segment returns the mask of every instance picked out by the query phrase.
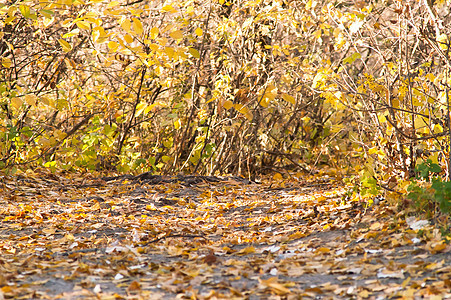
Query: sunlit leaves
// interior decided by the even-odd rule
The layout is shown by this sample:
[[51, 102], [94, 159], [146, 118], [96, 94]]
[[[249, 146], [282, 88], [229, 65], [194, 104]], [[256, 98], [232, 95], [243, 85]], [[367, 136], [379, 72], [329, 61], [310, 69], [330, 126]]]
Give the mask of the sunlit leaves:
[[437, 36], [436, 40], [439, 45], [440, 48], [445, 51], [448, 49], [449, 45], [450, 42], [447, 34], [443, 33], [438, 36]]
[[108, 41], [108, 36], [109, 36], [105, 31], [103, 27], [98, 27], [100, 26], [93, 28], [92, 35], [94, 42], [98, 43], [100, 44]]
[[223, 102], [222, 105], [225, 109], [231, 109], [233, 106], [233, 102], [229, 100], [227, 100]]
[[183, 32], [180, 30], [176, 30], [172, 31], [169, 35], [171, 35], [169, 36], [176, 40], [179, 40], [183, 38]]
[[32, 12], [29, 6], [24, 5], [20, 5], [19, 8], [20, 11], [22, 15], [26, 18], [31, 19], [35, 19], [37, 18], [36, 14], [32, 13]]
[[120, 5], [120, 2], [118, 1], [110, 1], [107, 6], [107, 8], [111, 8], [116, 7]]
[[23, 103], [22, 99], [18, 97], [15, 97], [11, 98], [11, 106], [17, 110], [20, 109]]
[[119, 46], [119, 43], [113, 41], [109, 41], [111, 42], [108, 42], [108, 47], [110, 50], [110, 52], [116, 52]]
[[166, 5], [162, 7], [162, 11], [165, 12], [174, 12], [176, 11], [174, 7], [171, 5]]
[[80, 20], [74, 23], [76, 24], [78, 28], [86, 30], [90, 30], [90, 27], [89, 22], [84, 21]]
[[128, 18], [122, 17], [122, 19], [120, 21], [120, 25], [124, 31], [125, 30], [127, 32], [131, 32], [131, 26], [132, 26], [131, 22]]
[[124, 34], [124, 39], [127, 43], [131, 44], [133, 41], [134, 40], [132, 36], [128, 34], [126, 34], [125, 36]]
[[62, 48], [64, 52], [70, 52], [72, 49], [72, 47], [68, 42], [63, 39], [59, 39], [58, 41]]
[[182, 120], [178, 119], [174, 122], [174, 128], [178, 130], [179, 128], [180, 130], [182, 123], [181, 125], [181, 121]]
[[248, 107], [241, 104], [234, 104], [233, 107], [242, 114], [250, 121], [252, 121], [253, 117], [253, 116]]
[[294, 105], [295, 103], [296, 105], [296, 101], [294, 97], [288, 94], [284, 93], [283, 92], [282, 97], [283, 99], [288, 102]]
[[12, 64], [12, 62], [10, 58], [5, 57], [1, 57], [1, 65], [6, 68], [10, 68]]
[[159, 28], [157, 27], [153, 27], [150, 31], [150, 38], [152, 39], [156, 39], [158, 37], [159, 33]]
[[43, 10], [39, 10], [40, 15], [41, 14], [48, 19], [51, 19], [53, 17], [54, 13], [52, 10], [51, 10], [41, 9]]
[[[445, 255], [435, 255], [449, 251], [447, 240], [441, 237], [439, 229], [424, 219], [400, 215], [393, 221], [394, 207], [388, 204], [362, 208], [360, 199], [353, 194], [346, 198], [343, 189], [312, 190], [303, 195], [291, 189], [309, 189], [293, 180], [285, 180], [290, 189], [282, 188], [278, 182], [264, 181], [261, 185], [245, 184], [233, 178], [217, 178], [219, 182], [209, 182], [195, 176], [151, 176], [162, 181], [155, 183], [135, 183], [122, 177], [108, 181], [57, 174], [28, 173], [26, 179], [5, 178], [5, 187], [10, 187], [19, 182], [9, 204], [0, 210], [4, 228], [2, 248], [8, 274], [21, 274], [21, 281], [27, 285], [18, 285], [13, 289], [1, 289], [5, 295], [12, 298], [29, 297], [39, 292], [42, 296], [55, 289], [42, 286], [42, 281], [63, 270], [69, 274], [64, 280], [75, 285], [70, 295], [82, 295], [83, 289], [79, 283], [89, 272], [96, 273], [99, 280], [113, 280], [115, 297], [126, 297], [131, 293], [154, 296], [156, 292], [168, 298], [175, 298], [177, 293], [185, 294], [192, 287], [216, 294], [219, 289], [224, 298], [255, 296], [261, 298], [288, 297], [302, 293], [310, 297], [347, 298], [371, 297], [394, 298], [401, 291], [416, 296], [425, 294], [446, 295], [449, 270], [449, 258]], [[240, 284], [224, 289], [224, 282], [205, 285], [206, 280], [213, 278], [232, 278]], [[111, 289], [106, 285], [92, 284], [92, 288], [100, 298], [107, 298]], [[19, 224], [36, 231], [31, 238], [25, 230], [10, 234]], [[351, 288], [345, 283], [349, 278], [364, 282]], [[58, 255], [65, 253], [51, 265], [46, 255]], [[322, 284], [314, 287], [301, 279], [307, 277]], [[420, 248], [422, 258], [410, 264], [410, 258], [417, 256]], [[35, 281], [32, 270], [40, 270], [39, 281]], [[29, 253], [42, 253], [30, 261]], [[163, 139], [164, 147], [170, 147], [171, 141]], [[54, 169], [55, 161], [49, 161], [46, 166]], [[163, 155], [161, 160], [170, 162], [171, 157]], [[73, 263], [73, 259], [84, 257], [82, 262]], [[421, 285], [426, 277], [430, 285]], [[143, 191], [155, 196], [153, 201]], [[152, 289], [152, 294], [144, 294], [147, 289]], [[28, 284], [36, 285], [31, 292]], [[63, 213], [43, 213], [63, 210]], [[6, 272], [4, 264], [0, 277]]]
[[343, 63], [346, 63], [351, 64], [355, 62], [356, 60], [361, 58], [361, 54], [357, 52], [354, 53], [350, 56], [349, 56], [344, 59], [343, 58]]
[[188, 50], [191, 55], [195, 58], [200, 58], [200, 54], [198, 50], [194, 48], [189, 48], [189, 50]]
[[200, 28], [196, 28], [195, 33], [196, 35], [200, 37], [201, 36], [203, 35], [203, 30]]
[[259, 104], [264, 107], [268, 107], [269, 103], [275, 99], [277, 95], [277, 88], [273, 85], [271, 84], [266, 87], [267, 88], [262, 88], [259, 93], [261, 95]]
[[133, 18], [133, 27], [134, 33], [138, 36], [142, 35], [144, 28], [143, 30], [143, 25], [139, 19], [135, 18]]

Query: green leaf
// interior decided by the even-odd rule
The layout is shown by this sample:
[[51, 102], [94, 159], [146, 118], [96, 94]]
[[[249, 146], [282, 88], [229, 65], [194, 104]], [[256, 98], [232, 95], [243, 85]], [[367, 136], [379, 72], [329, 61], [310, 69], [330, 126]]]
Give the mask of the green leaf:
[[45, 9], [39, 11], [39, 13], [43, 15], [45, 17], [49, 19], [51, 19], [54, 13], [53, 11], [49, 10], [43, 10]]

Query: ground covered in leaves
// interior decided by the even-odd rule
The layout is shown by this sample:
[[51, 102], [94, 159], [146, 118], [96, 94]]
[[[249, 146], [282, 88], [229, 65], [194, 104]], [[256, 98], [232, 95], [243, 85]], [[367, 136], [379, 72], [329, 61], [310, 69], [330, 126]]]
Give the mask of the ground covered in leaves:
[[288, 182], [255, 183], [236, 177], [205, 177], [189, 176], [167, 177], [149, 175], [95, 178], [87, 176], [37, 175], [35, 176], [2, 177], [0, 188], [0, 299], [269, 299], [384, 299], [391, 298], [418, 299], [422, 298], [439, 299], [451, 298], [451, 248], [448, 241], [430, 222], [408, 215], [385, 202], [368, 207], [358, 199], [346, 199], [344, 187], [326, 177], [321, 181], [292, 180]]

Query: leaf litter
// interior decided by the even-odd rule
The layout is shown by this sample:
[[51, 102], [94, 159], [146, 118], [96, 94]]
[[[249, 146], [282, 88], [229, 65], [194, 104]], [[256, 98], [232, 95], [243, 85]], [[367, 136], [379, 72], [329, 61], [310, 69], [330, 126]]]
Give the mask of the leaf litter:
[[385, 202], [368, 207], [361, 201], [345, 199], [345, 189], [338, 183], [328, 180], [277, 182], [273, 180], [257, 184], [238, 177], [184, 176], [169, 177], [148, 175], [95, 178], [89, 175], [78, 178], [41, 172], [29, 177], [5, 177], [1, 178], [0, 209], [0, 299], [283, 299], [383, 299], [392, 298], [415, 299], [451, 299], [451, 263], [449, 238], [443, 237], [438, 229], [427, 221], [410, 216]]

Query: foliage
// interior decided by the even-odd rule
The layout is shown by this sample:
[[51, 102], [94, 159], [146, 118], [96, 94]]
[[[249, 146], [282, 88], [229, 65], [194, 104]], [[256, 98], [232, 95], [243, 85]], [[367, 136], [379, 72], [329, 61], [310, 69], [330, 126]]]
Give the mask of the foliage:
[[[408, 193], [407, 197], [412, 200], [414, 200], [416, 204], [421, 210], [431, 211], [435, 210], [428, 208], [433, 201], [439, 203], [439, 207], [442, 212], [447, 214], [451, 213], [451, 181], [443, 182], [438, 174], [442, 171], [439, 165], [435, 164], [429, 159], [422, 163], [416, 167], [417, 176], [417, 180], [423, 180], [427, 183], [422, 183], [418, 181], [413, 181], [407, 189]], [[432, 185], [430, 182], [432, 179]]]
[[439, 203], [441, 211], [448, 214], [451, 214], [451, 183], [450, 181], [446, 182], [442, 182], [442, 181], [438, 179], [433, 181], [433, 183], [431, 187], [435, 190], [435, 195], [434, 193], [435, 200]]
[[[199, 3], [192, 1], [169, 2], [163, 5], [138, 1], [128, 4], [61, 0], [53, 2], [21, 1], [3, 5], [1, 9], [3, 42], [1, 47], [2, 65], [2, 137], [1, 159], [3, 168], [32, 162], [54, 168], [73, 169], [116, 169], [124, 172], [133, 171], [221, 173], [254, 174], [289, 166], [306, 170], [306, 166], [331, 162], [331, 151], [345, 152], [349, 146], [339, 140], [346, 114], [334, 118], [335, 109], [310, 85], [321, 86], [318, 74], [330, 76], [331, 72], [327, 57], [318, 52], [323, 47], [318, 41], [323, 30], [330, 31], [319, 15], [322, 11], [319, 5], [295, 3], [289, 5], [282, 1], [244, 1]], [[341, 163], [333, 162], [336, 168]]]
[[373, 195], [385, 190], [405, 193], [417, 166], [428, 159], [442, 169], [441, 181], [450, 180], [450, 112], [449, 103], [451, 30], [449, 1], [403, 2], [358, 1], [352, 2], [259, 0], [209, 1], [176, 0], [167, 2], [62, 0], [47, 2], [34, 0], [0, 3], [0, 60], [0, 167], [14, 171], [22, 166], [45, 166], [54, 170], [104, 170], [134, 173], [149, 171], [156, 173], [243, 174], [251, 178], [263, 173], [293, 169], [313, 174], [319, 170], [339, 178], [353, 174], [359, 174], [362, 191]]
[[329, 12], [334, 23], [341, 24], [335, 35], [337, 49], [345, 48], [348, 53], [336, 66], [337, 79], [322, 90], [335, 96], [336, 102], [352, 109], [354, 118], [359, 124], [357, 133], [352, 134], [354, 140], [359, 143], [367, 161], [361, 173], [362, 178], [376, 178], [378, 186], [391, 190], [391, 182], [399, 182], [399, 191], [404, 192], [404, 182], [416, 176], [415, 169], [420, 165], [419, 173], [427, 179], [427, 167], [421, 162], [428, 161], [435, 166], [429, 171], [446, 170], [441, 174], [444, 179], [449, 172], [450, 168], [449, 147], [449, 114], [449, 67], [450, 63], [449, 46], [450, 28], [448, 19], [449, 7], [443, 0], [432, 4], [395, 2], [383, 7], [374, 2], [361, 4], [358, 10], [353, 7], [344, 10], [336, 6], [329, 6]]
[[318, 190], [318, 179], [300, 184], [298, 180], [265, 180], [260, 184], [247, 183], [243, 178], [233, 177], [222, 178], [205, 176], [131, 176], [97, 178], [30, 170], [26, 176], [2, 177], [0, 183], [4, 192], [0, 209], [0, 297], [7, 299], [66, 299], [70, 298], [107, 299], [249, 299], [281, 299], [314, 298], [339, 299], [450, 298], [449, 279], [451, 274], [450, 237], [442, 237], [438, 228], [427, 221], [403, 215], [390, 205], [374, 205], [365, 209], [357, 198], [342, 202], [344, 190], [329, 183]]

